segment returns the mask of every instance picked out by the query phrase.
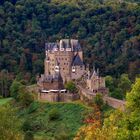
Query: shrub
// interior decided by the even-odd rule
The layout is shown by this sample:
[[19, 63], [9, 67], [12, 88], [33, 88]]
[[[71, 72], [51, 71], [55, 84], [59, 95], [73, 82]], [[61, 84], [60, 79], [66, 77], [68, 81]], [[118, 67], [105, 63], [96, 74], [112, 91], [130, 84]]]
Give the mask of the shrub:
[[28, 131], [25, 133], [24, 140], [34, 140], [34, 137], [32, 132], [30, 131]]
[[21, 89], [20, 87], [19, 94], [18, 98], [21, 104], [25, 107], [29, 106], [34, 100], [34, 98], [32, 94], [25, 88], [27, 87], [22, 87]]
[[94, 99], [94, 104], [96, 104], [98, 106], [102, 107], [104, 103], [103, 100], [102, 94], [96, 94], [95, 98]]
[[119, 88], [114, 88], [114, 92], [113, 90], [109, 95], [114, 98], [122, 100], [123, 98], [122, 90]]
[[70, 137], [68, 133], [64, 132], [63, 132], [59, 134], [57, 134], [56, 139], [59, 140], [69, 140], [69, 136]]
[[73, 93], [78, 91], [77, 90], [75, 83], [71, 81], [70, 81], [65, 84], [65, 88], [69, 91]]
[[17, 101], [18, 99], [18, 97], [20, 88], [24, 87], [23, 86], [21, 83], [15, 80], [14, 80], [10, 88], [10, 92], [11, 96], [15, 98]]
[[60, 115], [57, 109], [52, 109], [49, 113], [48, 115], [49, 117], [50, 122], [51, 120], [55, 120], [59, 119]]
[[24, 132], [29, 131], [33, 130], [32, 129], [31, 125], [29, 120], [26, 120], [23, 122], [22, 129]]
[[37, 102], [33, 102], [33, 104], [32, 102], [28, 109], [28, 112], [29, 114], [34, 112], [38, 109], [39, 105]]

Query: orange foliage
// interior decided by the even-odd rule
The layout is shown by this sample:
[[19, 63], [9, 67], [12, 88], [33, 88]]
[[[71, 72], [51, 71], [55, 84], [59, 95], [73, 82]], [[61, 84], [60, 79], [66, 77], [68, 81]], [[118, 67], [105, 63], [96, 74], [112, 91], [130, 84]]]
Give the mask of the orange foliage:
[[99, 107], [95, 105], [94, 106], [94, 111], [90, 114], [88, 116], [84, 121], [86, 124], [94, 124], [92, 123], [97, 124], [98, 124], [97, 127], [101, 127], [101, 112]]
[[84, 121], [84, 122], [86, 125], [82, 127], [81, 127], [76, 136], [74, 139], [75, 140], [82, 140], [84, 139], [91, 140], [91, 138], [93, 138], [98, 129], [99, 131], [101, 127], [101, 113], [100, 108], [96, 105], [94, 105], [94, 106], [93, 110], [94, 109], [92, 113], [90, 113]]

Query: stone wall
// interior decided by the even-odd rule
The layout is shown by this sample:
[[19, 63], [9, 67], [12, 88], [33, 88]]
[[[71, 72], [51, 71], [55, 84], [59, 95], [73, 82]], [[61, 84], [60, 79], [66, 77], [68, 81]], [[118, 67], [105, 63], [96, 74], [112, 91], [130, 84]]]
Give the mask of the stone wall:
[[76, 100], [80, 99], [79, 98], [79, 95], [78, 94], [68, 93], [38, 93], [38, 100], [44, 100], [50, 102], [70, 102]]
[[[50, 57], [50, 63], [49, 68], [50, 74], [54, 74], [55, 73], [55, 69], [54, 68], [56, 64], [56, 59], [58, 60], [60, 68], [60, 72], [62, 77], [64, 81], [69, 81], [71, 78], [71, 65], [73, 58], [73, 52], [69, 51], [56, 51], [52, 53], [50, 51], [48, 54], [49, 59]], [[47, 65], [46, 68], [47, 70]]]
[[59, 81], [54, 81], [50, 82], [43, 82], [40, 84], [42, 89], [55, 89], [53, 90], [63, 89], [64, 87], [63, 82]]
[[[43, 100], [51, 102], [68, 102], [73, 101], [79, 99], [84, 100], [86, 98], [91, 101], [93, 101], [93, 98], [97, 95], [95, 94], [94, 93], [89, 91], [89, 90], [82, 88], [79, 86], [78, 85], [79, 91], [79, 96], [78, 94], [66, 93], [41, 93], [41, 94], [37, 91], [39, 90], [37, 86], [35, 85], [34, 86], [30, 86], [26, 87], [28, 88], [30, 92], [37, 93], [38, 93], [38, 98], [39, 100]], [[103, 98], [104, 102], [108, 104], [110, 106], [114, 108], [121, 108], [123, 111], [125, 108], [125, 101], [116, 99], [111, 97], [105, 96]]]
[[84, 65], [82, 66], [75, 66], [75, 72], [72, 72], [71, 77], [72, 75], [72, 79], [78, 79], [82, 77], [80, 76], [85, 74], [85, 66]]
[[116, 99], [111, 97], [106, 96], [102, 99], [104, 99], [104, 102], [108, 104], [108, 105], [113, 107], [114, 108], [119, 108], [123, 110], [125, 109], [125, 101]]
[[[117, 109], [118, 108], [122, 109], [123, 111], [125, 108], [125, 101], [116, 99], [111, 97], [109, 97], [105, 95], [104, 97], [103, 95], [103, 98], [104, 102], [108, 104], [110, 106]], [[89, 101], [93, 101], [93, 99], [96, 95], [96, 94], [92, 92], [87, 89], [81, 88], [83, 87], [78, 86], [79, 90], [80, 99], [83, 100], [85, 99], [83, 98], [87, 98]]]

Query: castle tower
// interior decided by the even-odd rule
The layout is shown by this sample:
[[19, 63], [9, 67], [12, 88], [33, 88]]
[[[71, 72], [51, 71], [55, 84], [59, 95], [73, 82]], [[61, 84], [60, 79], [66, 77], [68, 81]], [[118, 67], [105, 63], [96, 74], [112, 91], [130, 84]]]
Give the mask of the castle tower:
[[45, 67], [45, 76], [48, 76], [50, 73], [50, 62], [48, 58], [47, 57], [44, 61]]
[[[58, 68], [62, 76], [64, 82], [65, 81], [69, 81], [73, 79], [77, 79], [81, 77], [86, 72], [85, 67], [83, 61], [83, 54], [82, 49], [78, 40], [74, 39], [63, 39], [58, 42], [47, 43], [45, 44], [46, 56], [47, 57], [49, 58], [49, 62], [46, 61], [45, 65], [46, 68], [45, 73], [47, 74], [54, 75], [57, 70], [58, 72]], [[58, 64], [57, 62], [59, 62], [59, 66]]]

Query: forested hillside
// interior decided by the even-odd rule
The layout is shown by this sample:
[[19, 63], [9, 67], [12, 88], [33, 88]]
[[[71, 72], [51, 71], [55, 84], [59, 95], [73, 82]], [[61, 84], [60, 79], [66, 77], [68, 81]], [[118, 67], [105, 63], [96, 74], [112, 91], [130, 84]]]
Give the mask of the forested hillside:
[[[95, 66], [100, 68], [101, 73], [104, 75], [108, 75], [118, 76], [123, 73], [128, 73], [131, 78], [134, 79], [136, 74], [140, 73], [140, 5], [129, 3], [113, 1], [109, 2], [105, 2], [96, 0], [95, 1], [89, 0], [70, 0], [66, 1], [54, 0], [2, 0], [0, 3], [0, 63], [1, 77], [4, 78], [2, 73], [6, 73], [8, 78], [12, 79], [16, 74], [18, 78], [23, 78], [31, 82], [35, 82], [35, 77], [37, 73], [43, 73], [44, 47], [44, 43], [48, 41], [55, 41], [62, 38], [78, 38], [81, 42], [84, 51], [85, 57], [85, 61], [91, 64], [95, 64]], [[8, 73], [1, 71], [4, 69], [8, 70]]]

